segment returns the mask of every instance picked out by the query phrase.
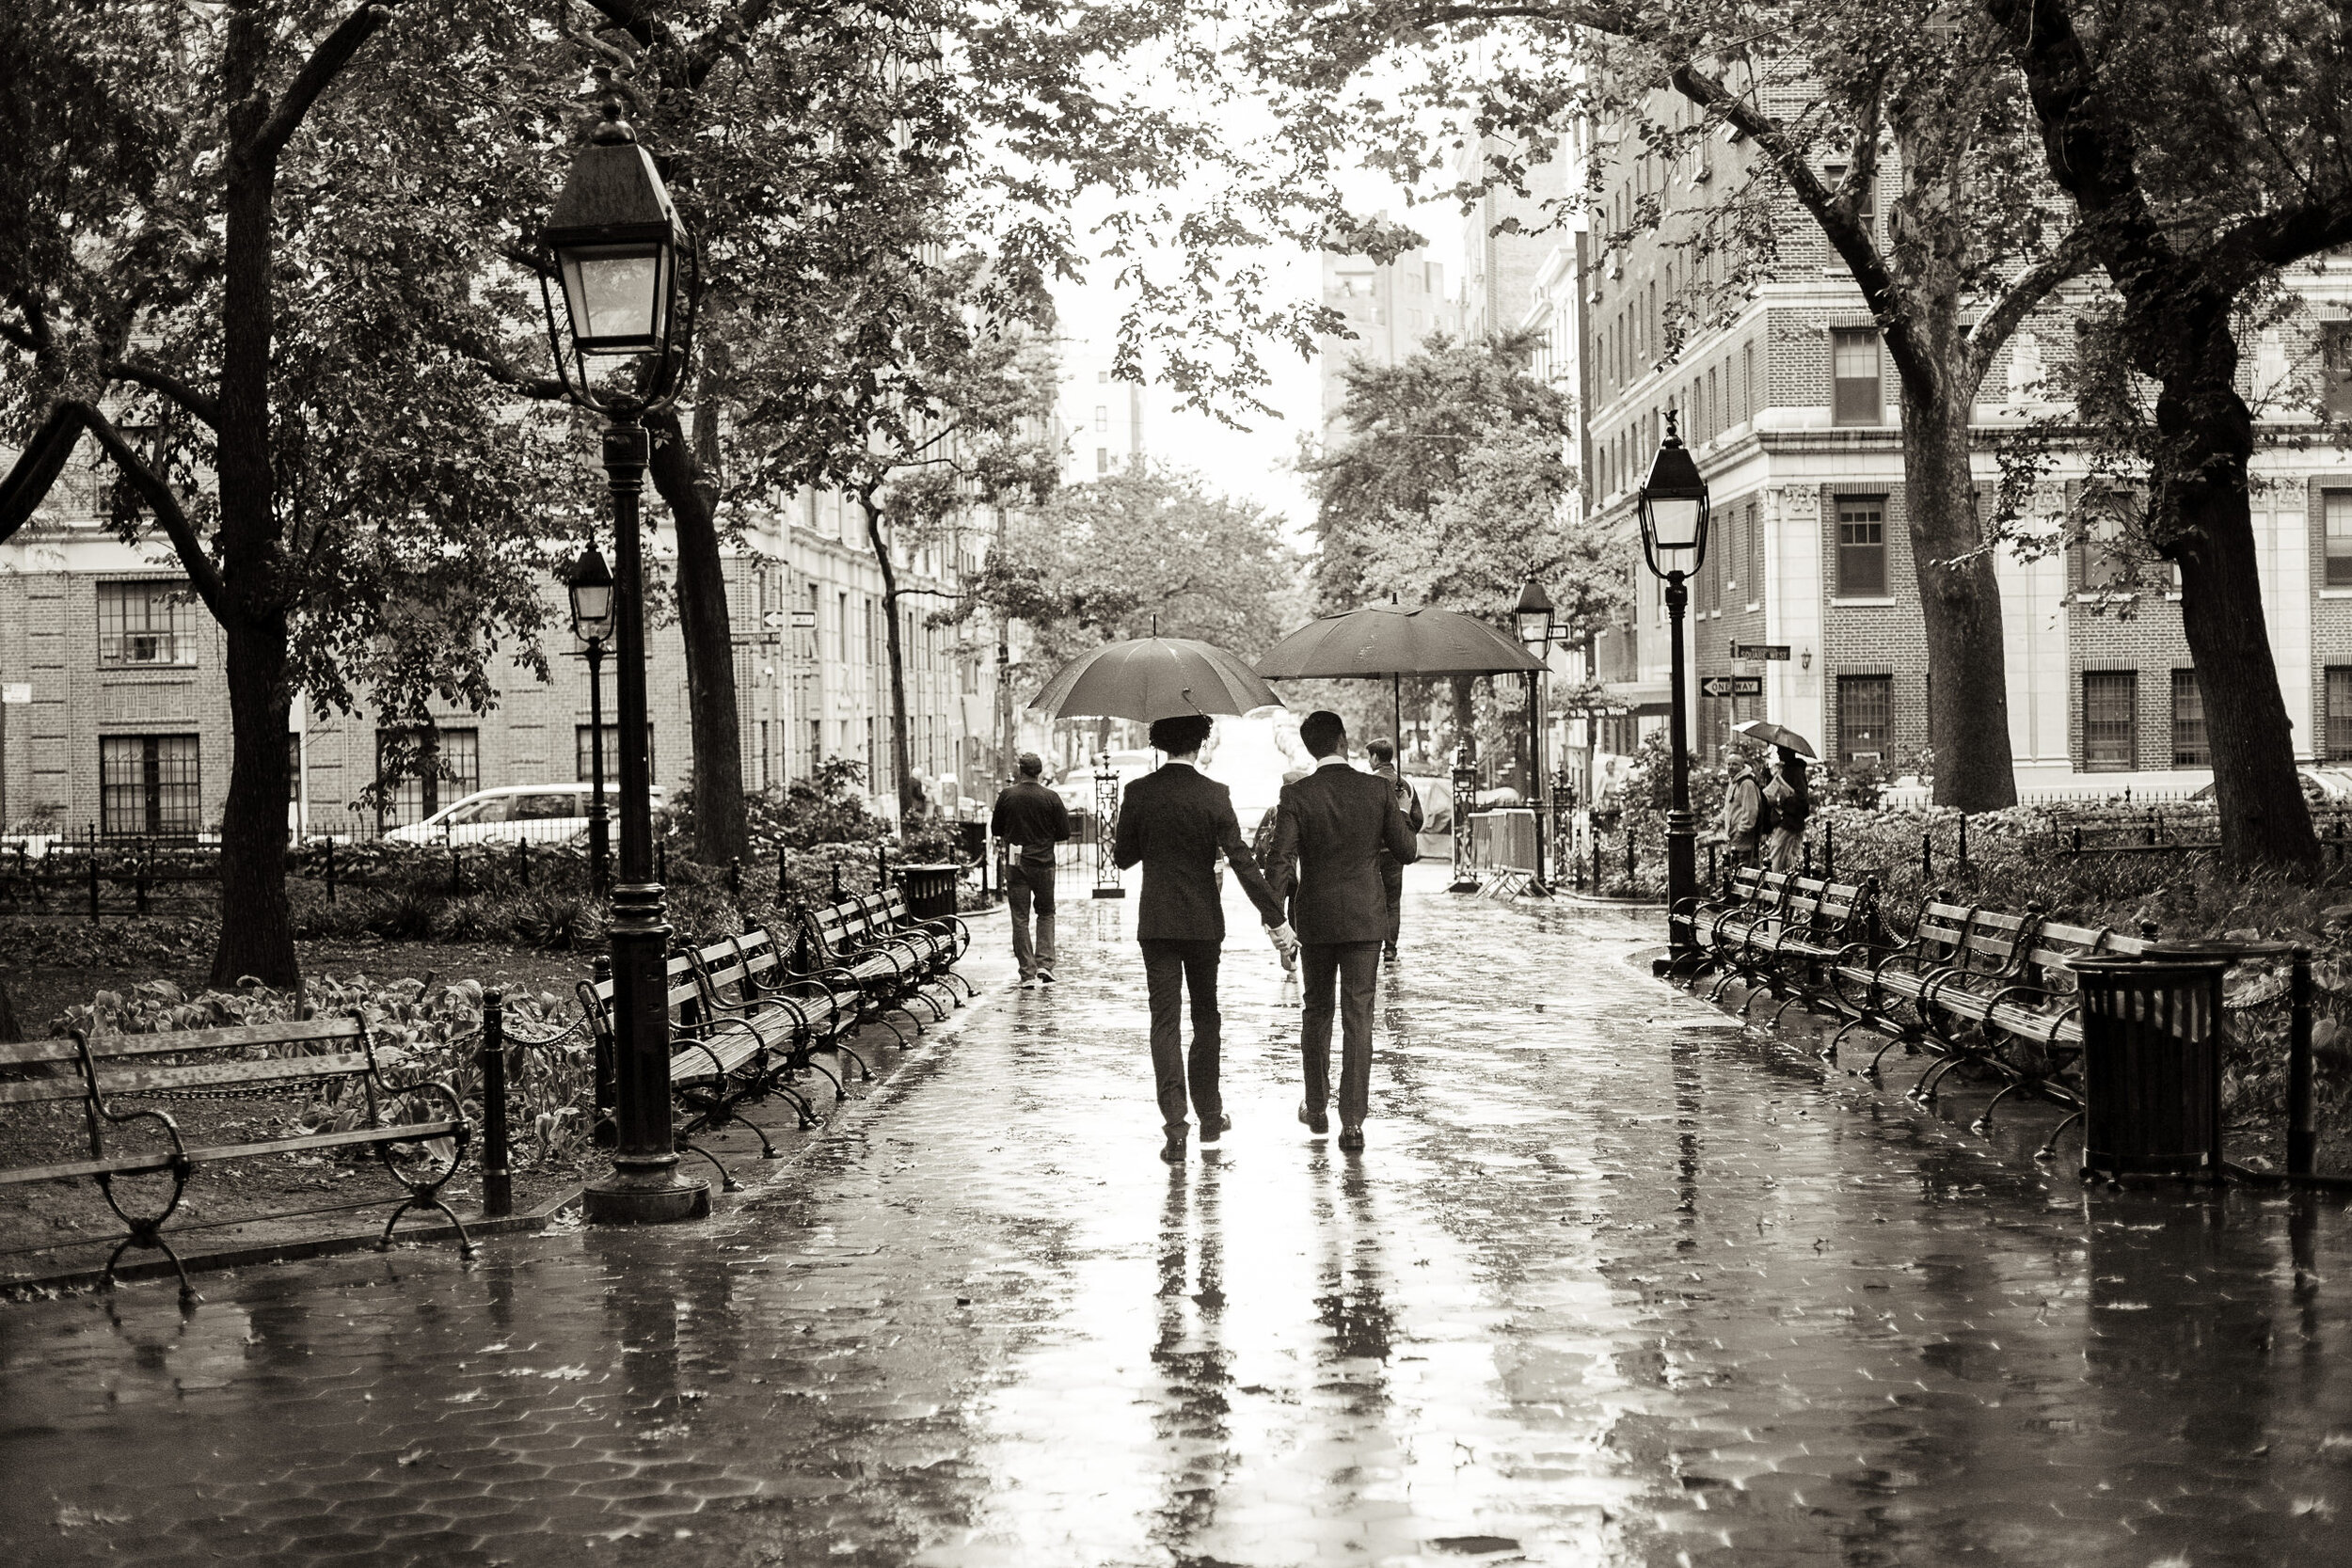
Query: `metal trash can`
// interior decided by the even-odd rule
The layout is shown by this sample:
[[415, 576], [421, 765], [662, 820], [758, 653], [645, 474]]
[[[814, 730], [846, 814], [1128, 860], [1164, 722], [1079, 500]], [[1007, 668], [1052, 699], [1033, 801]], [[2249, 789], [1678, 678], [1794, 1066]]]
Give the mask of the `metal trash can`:
[[911, 918], [921, 920], [946, 919], [956, 915], [956, 886], [962, 867], [953, 864], [909, 864], [896, 867]]
[[2231, 957], [2161, 953], [2148, 958], [2075, 960], [2082, 1011], [2085, 1099], [2083, 1176], [2138, 1174], [2198, 1176], [2219, 1181], [2223, 1158], [2220, 1100], [2224, 978]]
[[989, 824], [979, 820], [965, 820], [955, 824], [961, 855], [967, 864], [977, 864], [985, 858]]

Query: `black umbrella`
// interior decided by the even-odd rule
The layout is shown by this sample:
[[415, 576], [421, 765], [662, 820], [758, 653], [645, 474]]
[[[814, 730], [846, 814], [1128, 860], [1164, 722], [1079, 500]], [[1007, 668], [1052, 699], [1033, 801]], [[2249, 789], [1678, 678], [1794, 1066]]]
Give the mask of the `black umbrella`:
[[1210, 643], [1197, 640], [1155, 637], [1105, 644], [1090, 651], [1057, 673], [1028, 705], [1053, 718], [1117, 718], [1146, 721], [1192, 714], [1244, 714], [1258, 708], [1281, 705], [1279, 697], [1237, 657]]
[[1401, 737], [1401, 677], [1523, 673], [1544, 669], [1544, 663], [1504, 631], [1460, 611], [1426, 607], [1406, 608], [1391, 601], [1317, 620], [1282, 639], [1257, 662], [1256, 673], [1270, 679], [1390, 677], [1392, 684], [1392, 718]]

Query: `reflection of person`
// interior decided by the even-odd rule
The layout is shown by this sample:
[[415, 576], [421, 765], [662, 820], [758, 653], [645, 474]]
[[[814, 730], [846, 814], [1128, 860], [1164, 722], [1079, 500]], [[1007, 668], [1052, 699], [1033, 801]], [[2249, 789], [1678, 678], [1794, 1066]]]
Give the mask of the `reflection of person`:
[[1764, 811], [1761, 768], [1743, 749], [1735, 749], [1730, 756], [1723, 807], [1722, 829], [1725, 843], [1725, 855], [1731, 868], [1755, 865]]
[[1301, 1041], [1306, 1091], [1299, 1119], [1317, 1134], [1327, 1132], [1328, 1062], [1336, 981], [1344, 1045], [1339, 1096], [1343, 1150], [1363, 1148], [1362, 1123], [1368, 1111], [1372, 1014], [1388, 911], [1377, 860], [1383, 847], [1402, 864], [1419, 859], [1418, 842], [1388, 782], [1347, 766], [1343, 723], [1336, 714], [1317, 710], [1301, 724], [1301, 739], [1318, 762], [1310, 777], [1284, 787], [1278, 812], [1272, 856], [1287, 880], [1293, 857], [1296, 862], [1295, 920], [1301, 945], [1304, 997]]
[[[1220, 1017], [1216, 986], [1225, 925], [1215, 863], [1221, 850], [1279, 951], [1295, 947], [1281, 908], [1242, 836], [1228, 787], [1198, 771], [1199, 753], [1213, 726], [1204, 715], [1156, 720], [1151, 727], [1151, 744], [1168, 757], [1161, 768], [1128, 785], [1116, 830], [1115, 859], [1122, 870], [1140, 862], [1145, 869], [1136, 922], [1151, 1010], [1151, 1047], [1165, 1138], [1162, 1156], [1173, 1164], [1185, 1155], [1187, 1096], [1200, 1119], [1201, 1143], [1215, 1143], [1232, 1123], [1223, 1111], [1219, 1080]], [[1194, 1037], [1188, 1064], [1182, 1043], [1182, 1002], [1189, 991]]]
[[[1385, 737], [1373, 740], [1366, 745], [1374, 775], [1389, 782], [1397, 804], [1417, 835], [1423, 824], [1423, 814], [1416, 792], [1401, 777], [1395, 762], [1395, 742]], [[1377, 862], [1386, 902], [1387, 918], [1383, 952], [1386, 959], [1395, 960], [1401, 927], [1401, 905], [1403, 886], [1403, 865], [1384, 848], [1379, 853]]]
[[1786, 746], [1776, 748], [1771, 779], [1762, 792], [1772, 810], [1772, 830], [1765, 852], [1769, 870], [1794, 873], [1802, 867], [1805, 826], [1811, 813], [1807, 771], [1801, 756]]
[[[1009, 859], [1005, 878], [1014, 955], [1024, 989], [1054, 983], [1055, 941], [1055, 847], [1072, 836], [1068, 810], [1058, 796], [1041, 784], [1043, 762], [1035, 752], [1023, 752], [1018, 759], [1019, 779], [1000, 793], [992, 812], [992, 833], [1016, 847], [1018, 852]], [[1036, 916], [1035, 939], [1031, 933], [1032, 907]]]

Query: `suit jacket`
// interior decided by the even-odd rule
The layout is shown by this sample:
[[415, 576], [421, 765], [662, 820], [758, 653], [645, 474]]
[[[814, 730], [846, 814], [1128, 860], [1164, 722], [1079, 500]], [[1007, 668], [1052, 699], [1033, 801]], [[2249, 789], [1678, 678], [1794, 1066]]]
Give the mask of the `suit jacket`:
[[1116, 823], [1115, 858], [1121, 870], [1141, 862], [1145, 871], [1136, 924], [1137, 940], [1223, 940], [1226, 923], [1214, 868], [1221, 849], [1241, 885], [1268, 926], [1282, 923], [1282, 911], [1241, 832], [1228, 787], [1185, 763], [1170, 763], [1129, 784]]
[[1419, 860], [1418, 837], [1395, 803], [1393, 784], [1345, 766], [1318, 767], [1309, 777], [1282, 788], [1270, 859], [1286, 881], [1294, 857], [1297, 867], [1292, 923], [1302, 943], [1321, 944], [1383, 941], [1387, 934], [1387, 904], [1378, 866], [1383, 850], [1401, 864]]
[[[1406, 816], [1409, 827], [1418, 834], [1423, 825], [1423, 814], [1417, 792], [1402, 780], [1399, 770], [1393, 764], [1375, 767], [1372, 770], [1374, 776], [1385, 779], [1401, 798], [1399, 809]], [[1380, 857], [1384, 864], [1397, 863], [1383, 847]]]

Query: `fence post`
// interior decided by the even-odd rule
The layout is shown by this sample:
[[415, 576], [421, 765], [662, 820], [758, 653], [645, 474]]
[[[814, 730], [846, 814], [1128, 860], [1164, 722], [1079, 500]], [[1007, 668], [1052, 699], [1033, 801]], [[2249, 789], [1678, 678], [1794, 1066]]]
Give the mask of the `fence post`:
[[1923, 887], [1931, 884], [1933, 879], [1932, 863], [1932, 844], [1931, 828], [1922, 827], [1921, 875]]
[[2149, 813], [2149, 820], [2143, 828], [2143, 841], [2150, 846], [2154, 846], [2158, 841], [2158, 826], [2159, 820], [2157, 812], [2152, 807]]
[[1823, 820], [1823, 879], [1834, 881], [1836, 875], [1834, 823]]
[[525, 887], [529, 886], [531, 874], [528, 840], [517, 840], [516, 846], [516, 872], [520, 884]]
[[830, 865], [832, 891], [832, 901], [839, 903], [844, 896], [840, 862], [837, 858], [832, 861]]
[[2286, 1169], [2289, 1176], [2307, 1176], [2312, 1173], [2315, 1150], [2312, 1043], [2312, 978], [2311, 948], [2294, 946], [2291, 957], [2290, 999], [2291, 1010], [2287, 1099], [2288, 1117]]
[[2074, 853], [2079, 854], [2083, 848], [2082, 838], [2082, 829], [2078, 826], [2072, 828], [2072, 849]]
[[335, 840], [330, 834], [325, 841], [324, 871], [326, 894], [330, 906], [336, 902], [336, 882], [334, 855]]
[[93, 823], [88, 833], [87, 864], [87, 874], [88, 917], [93, 924], [101, 920], [100, 888], [100, 872], [95, 828]]
[[1808, 835], [1801, 841], [1802, 847], [1800, 875], [1808, 877], [1812, 875], [1814, 859], [1812, 838]]
[[464, 891], [464, 882], [462, 860], [462, 852], [455, 846], [451, 846], [452, 862], [450, 885], [453, 895], [462, 895]]
[[483, 1212], [489, 1217], [505, 1217], [513, 1209], [506, 1082], [506, 1055], [501, 989], [492, 988], [485, 991], [481, 1064], [483, 1078], [484, 1147], [481, 1160]]
[[787, 908], [789, 880], [788, 866], [788, 847], [780, 842], [777, 848], [775, 908], [779, 913]]
[[657, 858], [657, 879], [666, 887], [669, 882], [669, 870], [667, 863], [667, 845], [665, 839], [657, 843], [656, 848]]
[[742, 867], [740, 856], [730, 857], [727, 878], [727, 885], [731, 895], [739, 902], [743, 889]]
[[1591, 890], [1596, 895], [1599, 895], [1602, 884], [1601, 861], [1602, 850], [1598, 832], [1597, 827], [1588, 832], [1591, 859]]
[[888, 847], [886, 841], [877, 843], [876, 882], [875, 887], [878, 892], [886, 891], [888, 885], [887, 863]]
[[1711, 842], [1708, 846], [1708, 883], [1711, 886], [1719, 882], [1717, 846]]
[[1636, 884], [1637, 868], [1635, 841], [1631, 826], [1629, 821], [1625, 827], [1626, 880], [1629, 896]]
[[1960, 815], [1959, 825], [1958, 864], [1961, 874], [1965, 875], [1968, 869], [1967, 851], [1967, 817], [1964, 812]]

